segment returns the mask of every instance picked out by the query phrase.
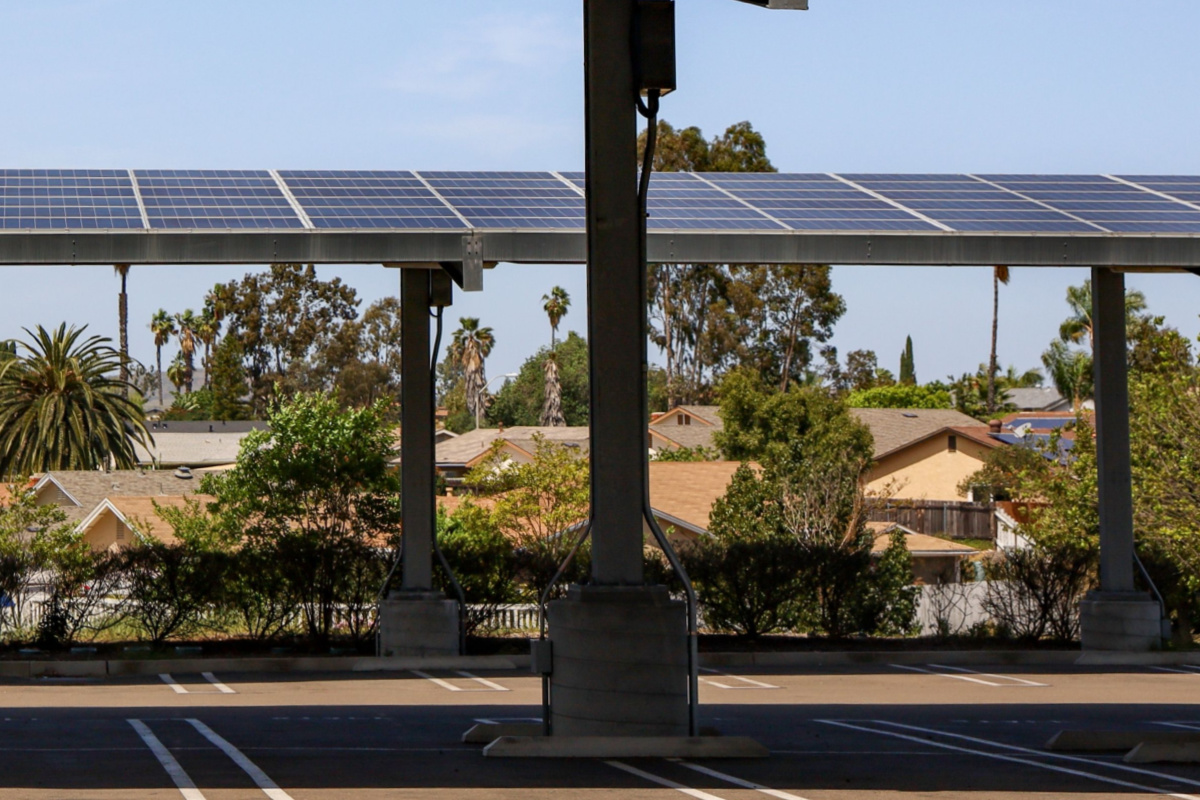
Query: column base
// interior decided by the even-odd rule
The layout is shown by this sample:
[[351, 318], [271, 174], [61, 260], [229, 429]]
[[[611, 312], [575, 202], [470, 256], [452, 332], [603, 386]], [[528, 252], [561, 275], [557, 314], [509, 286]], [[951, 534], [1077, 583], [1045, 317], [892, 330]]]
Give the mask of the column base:
[[380, 647], [381, 654], [386, 657], [439, 657], [460, 655], [459, 620], [458, 603], [439, 592], [402, 592], [393, 592], [381, 603], [379, 613]]
[[1143, 652], [1162, 649], [1162, 625], [1159, 605], [1143, 592], [1116, 592], [1092, 591], [1080, 603], [1081, 625], [1081, 644], [1084, 651], [1122, 651]]
[[689, 736], [687, 612], [684, 603], [671, 600], [665, 587], [611, 587], [571, 585], [567, 598], [548, 604], [548, 632], [552, 647], [552, 671], [549, 678], [551, 737], [685, 737]]

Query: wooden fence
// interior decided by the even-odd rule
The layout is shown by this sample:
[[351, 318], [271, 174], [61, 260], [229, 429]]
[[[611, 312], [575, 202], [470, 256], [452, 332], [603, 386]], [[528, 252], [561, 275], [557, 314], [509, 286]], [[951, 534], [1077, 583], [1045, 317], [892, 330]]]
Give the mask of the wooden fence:
[[885, 506], [872, 509], [869, 513], [869, 520], [894, 522], [919, 533], [963, 539], [983, 539], [994, 540], [996, 535], [994, 510], [992, 505], [950, 501], [901, 500], [888, 502]]

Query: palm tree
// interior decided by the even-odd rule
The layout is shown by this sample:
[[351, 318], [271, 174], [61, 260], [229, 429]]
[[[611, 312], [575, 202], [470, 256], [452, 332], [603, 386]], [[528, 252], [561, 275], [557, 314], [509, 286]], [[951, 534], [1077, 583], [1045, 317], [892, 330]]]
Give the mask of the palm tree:
[[129, 374], [128, 365], [129, 359], [128, 336], [128, 310], [126, 289], [127, 285], [127, 278], [130, 268], [130, 264], [117, 264], [113, 266], [115, 274], [119, 276], [121, 283], [119, 298], [119, 340], [120, 352], [122, 359], [119, 372], [120, 380], [129, 384]]
[[165, 310], [160, 308], [153, 316], [149, 327], [154, 335], [159, 391], [160, 406], [165, 404], [163, 384], [163, 372], [161, 362], [161, 350], [177, 332], [173, 318]]
[[565, 421], [562, 410], [562, 397], [556, 353], [552, 350], [547, 356], [543, 364], [545, 383], [544, 401], [539, 422], [540, 426], [551, 427], [565, 427]]
[[485, 383], [484, 361], [494, 347], [495, 341], [492, 327], [480, 327], [478, 318], [462, 317], [460, 321], [460, 328], [454, 332], [448, 353], [463, 367], [467, 408], [472, 416], [478, 419], [484, 411], [486, 381]]
[[543, 309], [548, 315], [552, 331], [551, 348], [554, 349], [556, 342], [556, 331], [561, 319], [567, 315], [570, 304], [569, 294], [560, 286], [554, 286], [549, 294], [542, 295]]
[[118, 377], [122, 359], [121, 354], [110, 346], [111, 339], [95, 336], [82, 339], [86, 328], [68, 328], [65, 323], [52, 333], [38, 325], [36, 332], [25, 330], [32, 340], [16, 344], [23, 354], [0, 363], [0, 476], [14, 478], [51, 470], [74, 469], [90, 470], [110, 466], [123, 469], [136, 467], [135, 442], [146, 446], [153, 441], [140, 406], [128, 399], [129, 384]]
[[994, 266], [993, 271], [993, 317], [991, 337], [991, 346], [988, 372], [987, 393], [987, 411], [990, 415], [996, 411], [996, 375], [998, 368], [997, 355], [998, 309], [999, 286], [1002, 282], [1006, 286], [1011, 278], [1008, 266]]
[[202, 363], [205, 370], [205, 388], [210, 387], [211, 359], [212, 346], [220, 332], [220, 323], [206, 298], [206, 306], [196, 320], [194, 334], [204, 346], [204, 354]]
[[177, 403], [182, 389], [185, 385], [187, 380], [187, 365], [183, 358], [182, 353], [177, 353], [168, 368], [166, 373], [168, 380], [172, 383], [176, 396], [175, 401]]
[[180, 341], [181, 354], [186, 367], [183, 384], [187, 394], [193, 391], [192, 382], [194, 371], [194, 357], [197, 339], [196, 329], [198, 324], [198, 319], [192, 309], [186, 309], [182, 314], [176, 314], [175, 321], [178, 326], [177, 334]]
[[1055, 340], [1043, 354], [1042, 359], [1052, 382], [1059, 393], [1065, 398], [1070, 398], [1075, 411], [1079, 410], [1084, 400], [1093, 394], [1092, 356], [1084, 350], [1071, 347], [1061, 340]]
[[[1092, 318], [1093, 298], [1091, 280], [1087, 278], [1081, 286], [1072, 286], [1067, 289], [1067, 302], [1072, 315], [1061, 324], [1059, 335], [1061, 342], [1071, 344], [1079, 344], [1086, 338], [1089, 349], [1093, 349], [1093, 322]], [[1146, 302], [1144, 294], [1135, 290], [1127, 290], [1125, 294], [1125, 311], [1127, 330], [1137, 320], [1139, 313], [1146, 309]]]

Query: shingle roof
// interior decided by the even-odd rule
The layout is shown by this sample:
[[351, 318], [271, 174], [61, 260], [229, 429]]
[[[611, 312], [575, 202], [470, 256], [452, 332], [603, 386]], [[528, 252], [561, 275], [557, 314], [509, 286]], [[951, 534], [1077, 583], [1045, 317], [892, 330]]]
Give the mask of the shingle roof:
[[967, 555], [980, 552], [973, 547], [937, 537], [914, 532], [896, 523], [871, 521], [866, 524], [875, 537], [872, 548], [873, 554], [886, 550], [890, 543], [890, 535], [897, 527], [904, 533], [906, 548], [913, 555]]
[[910, 444], [925, 438], [942, 429], [952, 427], [978, 427], [979, 421], [953, 409], [851, 408], [850, 412], [870, 429], [875, 443], [874, 458], [878, 459]]
[[126, 470], [106, 472], [100, 471], [73, 471], [66, 470], [46, 473], [37, 485], [43, 488], [53, 482], [77, 501], [80, 506], [64, 505], [63, 509], [69, 521], [79, 522], [91, 513], [104, 498], [130, 497], [155, 497], [192, 495], [199, 490], [199, 480], [177, 478], [172, 472], [163, 470], [152, 471]]
[[498, 429], [484, 428], [470, 431], [436, 445], [436, 461], [440, 464], [465, 464], [486, 453], [496, 440], [503, 439], [532, 452], [534, 434], [539, 434], [546, 440], [552, 442], [567, 442], [578, 443], [585, 447], [589, 439], [589, 429], [585, 426], [561, 427], [517, 426], [512, 428]]
[[651, 462], [649, 466], [651, 505], [654, 510], [679, 520], [701, 530], [707, 531], [712, 508], [716, 501], [724, 495], [734, 473], [742, 463], [733, 461], [712, 461], [708, 462]]
[[1015, 388], [1005, 390], [1005, 400], [1021, 410], [1035, 411], [1069, 409], [1070, 404], [1055, 388], [1035, 387], [1033, 388]]
[[[723, 421], [719, 414], [719, 406], [698, 406], [689, 405], [673, 408], [653, 421], [650, 426], [653, 431], [681, 447], [693, 449], [699, 447], [715, 449], [714, 434], [723, 429]], [[682, 411], [696, 420], [690, 424], [680, 425], [678, 419]]]
[[155, 442], [148, 449], [136, 443], [135, 448], [139, 463], [148, 465], [155, 464], [166, 467], [186, 466], [197, 467], [225, 464], [236, 461], [241, 442], [250, 432], [182, 432], [161, 430], [152, 433]]

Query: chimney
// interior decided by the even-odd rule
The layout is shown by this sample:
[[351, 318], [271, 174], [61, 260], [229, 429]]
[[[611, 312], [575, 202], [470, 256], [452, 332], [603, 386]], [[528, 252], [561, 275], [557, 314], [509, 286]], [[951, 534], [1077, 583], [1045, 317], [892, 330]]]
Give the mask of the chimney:
[[997, 434], [1001, 432], [1002, 428], [1002, 424], [1000, 420], [993, 419], [988, 422], [989, 432]]

